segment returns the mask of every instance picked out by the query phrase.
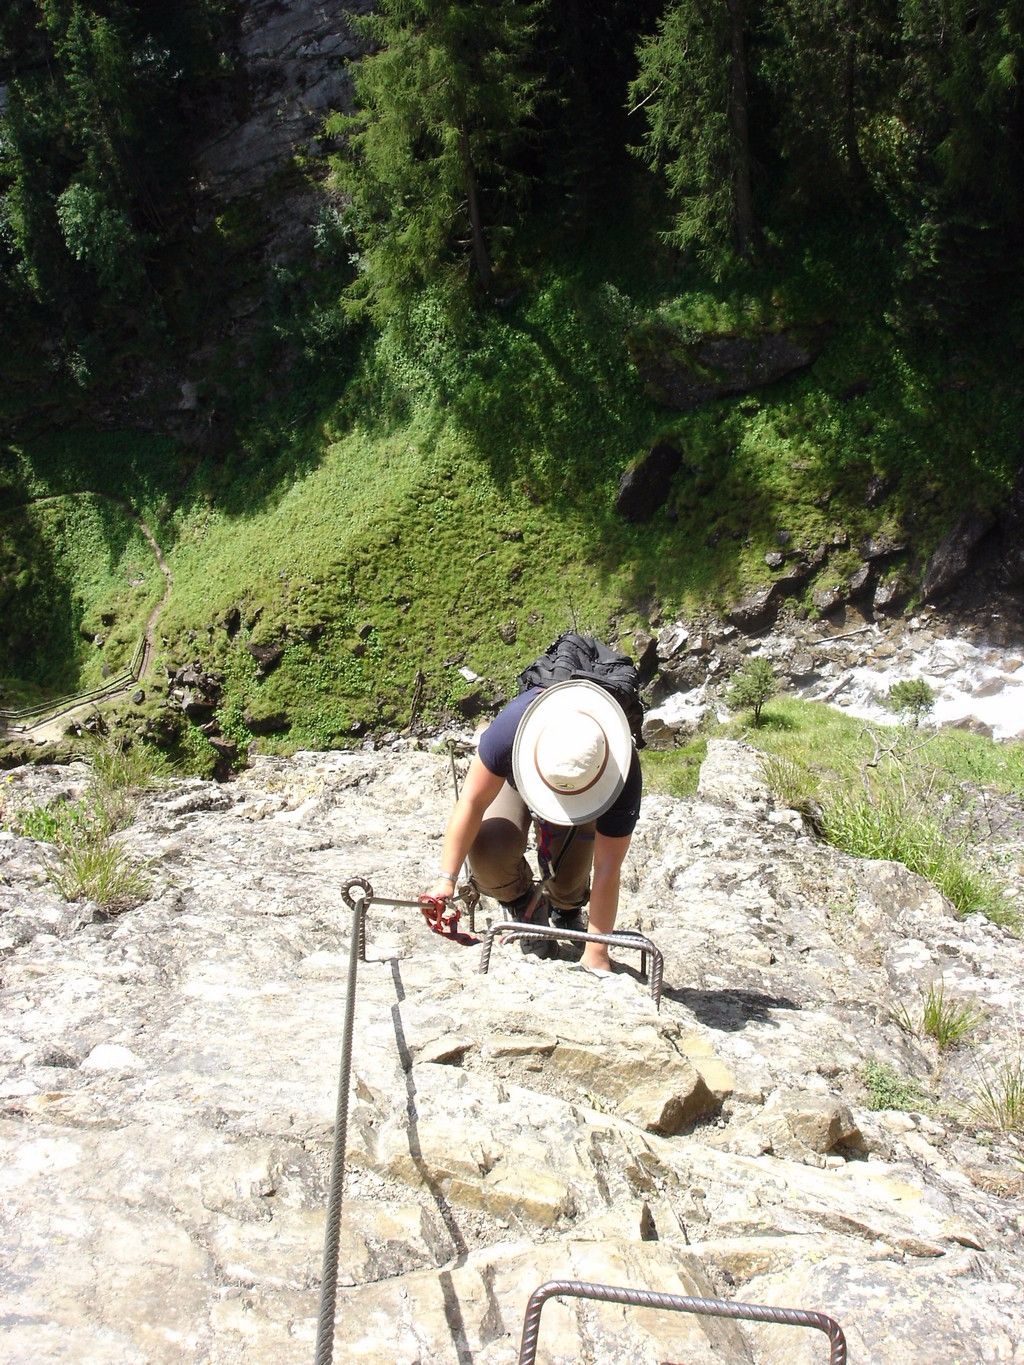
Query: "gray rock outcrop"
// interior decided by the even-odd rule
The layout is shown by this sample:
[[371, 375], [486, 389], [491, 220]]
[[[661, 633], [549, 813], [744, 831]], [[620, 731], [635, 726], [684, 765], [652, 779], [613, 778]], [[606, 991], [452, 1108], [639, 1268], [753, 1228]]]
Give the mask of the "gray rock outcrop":
[[[620, 927], [640, 927], [665, 953], [665, 997], [657, 1014], [630, 953], [608, 980], [496, 945], [488, 975], [478, 973], [480, 949], [430, 935], [417, 911], [373, 905], [368, 917], [368, 962], [359, 969], [335, 1360], [512, 1365], [528, 1294], [545, 1279], [571, 1278], [822, 1309], [842, 1321], [857, 1361], [1017, 1360], [1023, 1357], [1020, 1178], [1009, 1139], [995, 1133], [980, 1145], [965, 1107], [978, 1074], [1016, 1047], [1012, 1009], [1024, 988], [1023, 945], [979, 916], [962, 923], [929, 884], [896, 864], [859, 862], [811, 839], [794, 812], [776, 810], [752, 750], [715, 743], [695, 800], [649, 796], [625, 869]], [[349, 928], [339, 886], [360, 874], [383, 896], [414, 896], [435, 869], [452, 784], [447, 754], [399, 750], [260, 758], [231, 785], [176, 781], [146, 798], [123, 844], [148, 864], [152, 894], [138, 909], [108, 921], [57, 899], [46, 877], [47, 846], [0, 832], [0, 946], [5, 954], [0, 1043], [0, 1122], [6, 1359], [284, 1364], [312, 1358]], [[818, 1335], [566, 1301], [544, 1309], [540, 1361], [808, 1362], [822, 1358]], [[986, 1016], [978, 1048], [942, 1059], [893, 1020], [936, 980]], [[5, 815], [82, 790], [83, 769], [16, 769], [1, 788]], [[863, 1078], [866, 1061], [886, 1062], [932, 1097], [913, 1112], [871, 1110]]]
[[689, 336], [667, 321], [657, 320], [638, 328], [627, 338], [632, 359], [649, 393], [658, 401], [677, 410], [689, 410], [713, 399], [741, 394], [779, 381], [810, 366], [823, 349], [828, 334], [825, 328], [779, 330], [750, 337], [724, 334]]

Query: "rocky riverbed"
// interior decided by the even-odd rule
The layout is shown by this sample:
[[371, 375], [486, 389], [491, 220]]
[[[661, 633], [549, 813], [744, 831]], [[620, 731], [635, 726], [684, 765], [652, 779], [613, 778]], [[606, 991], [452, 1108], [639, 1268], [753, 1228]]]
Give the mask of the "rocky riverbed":
[[[961, 922], [929, 884], [895, 864], [858, 861], [814, 840], [795, 813], [774, 808], [751, 750], [712, 740], [695, 800], [649, 797], [628, 863], [620, 927], [640, 927], [665, 953], [665, 993], [659, 1013], [630, 953], [607, 981], [498, 945], [488, 975], [479, 974], [480, 950], [431, 936], [416, 911], [373, 907], [359, 976], [335, 1360], [503, 1365], [516, 1359], [527, 1295], [546, 1279], [569, 1278], [823, 1310], [843, 1323], [854, 1362], [1024, 1362], [1021, 1144], [970, 1116], [979, 1083], [1019, 1056], [1024, 944], [980, 917]], [[150, 896], [113, 920], [57, 899], [46, 880], [47, 846], [0, 832], [0, 947], [4, 953], [0, 1045], [3, 1361], [295, 1363], [312, 1359], [350, 920], [339, 889], [358, 874], [383, 896], [413, 896], [434, 868], [452, 783], [447, 755], [407, 745], [378, 752], [259, 758], [231, 784], [175, 781], [147, 797], [123, 842], [149, 868]], [[544, 1309], [540, 1361], [808, 1363], [826, 1358], [820, 1334], [569, 1301]], [[984, 1016], [968, 1046], [940, 1055], [930, 1039], [908, 1031], [931, 984]], [[2, 786], [6, 813], [80, 792], [88, 773], [75, 766], [15, 769]], [[915, 1089], [900, 1109], [873, 1109], [865, 1064], [885, 1064]]]
[[899, 720], [886, 705], [886, 696], [897, 682], [920, 678], [930, 686], [936, 699], [927, 724], [956, 726], [999, 740], [1024, 739], [1024, 650], [1018, 609], [951, 618], [928, 606], [907, 620], [885, 621], [848, 609], [820, 621], [786, 616], [771, 631], [749, 634], [722, 620], [668, 623], [654, 637], [640, 637], [637, 647], [650, 649], [655, 667], [653, 699], [645, 729], [652, 743], [669, 747], [698, 727], [711, 709], [720, 709], [730, 676], [750, 657], [769, 659], [783, 691], [803, 699], [825, 702], [875, 725], [895, 725]]

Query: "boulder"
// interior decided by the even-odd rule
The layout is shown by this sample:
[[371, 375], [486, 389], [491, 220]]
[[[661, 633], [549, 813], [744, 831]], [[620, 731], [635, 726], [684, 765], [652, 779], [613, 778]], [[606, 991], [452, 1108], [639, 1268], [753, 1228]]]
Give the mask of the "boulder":
[[816, 610], [823, 615], [828, 615], [842, 607], [849, 599], [849, 584], [834, 584], [829, 586], [817, 589], [812, 593], [812, 601]]
[[871, 594], [873, 583], [873, 567], [871, 563], [865, 563], [848, 578], [849, 601], [857, 601]]
[[664, 505], [668, 498], [672, 481], [681, 466], [682, 458], [681, 452], [668, 442], [658, 441], [644, 457], [629, 467], [621, 477], [615, 504], [616, 510], [624, 520], [635, 523], [645, 522], [651, 519], [657, 510]]
[[752, 632], [766, 627], [774, 621], [778, 610], [778, 593], [776, 583], [753, 591], [725, 612], [726, 619], [733, 625], [747, 632]]
[[284, 645], [279, 642], [270, 642], [258, 643], [250, 642], [245, 645], [247, 651], [255, 661], [257, 665], [257, 673], [259, 677], [265, 677], [277, 667], [284, 653]]
[[658, 319], [635, 329], [627, 339], [630, 354], [649, 393], [658, 401], [677, 410], [690, 410], [712, 399], [741, 394], [771, 384], [809, 367], [821, 352], [828, 334], [826, 328], [781, 330], [748, 337], [731, 334], [709, 334], [690, 337], [671, 324]]
[[963, 514], [933, 553], [926, 567], [920, 590], [922, 601], [931, 602], [947, 594], [966, 572], [976, 548], [997, 522], [995, 514], [987, 511], [970, 510]]
[[906, 540], [902, 538], [887, 532], [879, 532], [865, 540], [860, 547], [860, 553], [862, 558], [867, 561], [871, 561], [888, 558], [905, 552], [907, 548]]
[[263, 736], [280, 733], [289, 729], [290, 721], [286, 711], [278, 710], [260, 713], [247, 708], [243, 716], [243, 723], [250, 733], [256, 736]]

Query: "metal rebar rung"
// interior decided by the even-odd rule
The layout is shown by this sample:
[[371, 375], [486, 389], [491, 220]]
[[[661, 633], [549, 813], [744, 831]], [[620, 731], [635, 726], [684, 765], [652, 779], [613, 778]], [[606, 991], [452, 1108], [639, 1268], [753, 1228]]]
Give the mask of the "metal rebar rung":
[[504, 936], [510, 939], [525, 938], [544, 938], [574, 942], [592, 942], [640, 951], [642, 964], [645, 968], [647, 956], [651, 957], [650, 985], [652, 999], [660, 1012], [664, 959], [660, 950], [648, 937], [632, 931], [621, 931], [605, 934], [565, 929], [549, 925], [535, 925], [527, 921], [506, 921], [490, 927], [485, 937], [480, 967], [482, 973], [488, 973], [492, 948], [496, 936]]
[[524, 1319], [519, 1359], [519, 1365], [534, 1365], [543, 1306], [547, 1299], [558, 1296], [575, 1297], [639, 1307], [659, 1309], [725, 1318], [817, 1329], [829, 1336], [830, 1346], [829, 1365], [847, 1365], [847, 1347], [843, 1330], [833, 1318], [819, 1312], [713, 1299], [693, 1298], [577, 1281], [550, 1281], [537, 1288], [530, 1297]]

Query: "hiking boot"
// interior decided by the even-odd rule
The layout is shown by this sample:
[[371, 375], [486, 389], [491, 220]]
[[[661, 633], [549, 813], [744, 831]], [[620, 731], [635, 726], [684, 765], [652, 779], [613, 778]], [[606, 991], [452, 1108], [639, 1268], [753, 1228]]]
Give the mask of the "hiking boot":
[[[545, 926], [549, 924], [549, 905], [539, 886], [535, 886], [530, 893], [523, 897], [519, 901], [506, 906], [511, 918], [519, 922], [527, 922]], [[557, 941], [543, 937], [522, 937], [519, 941], [522, 954], [544, 959], [558, 956], [558, 946]]]
[[[551, 923], [554, 927], [571, 931], [586, 932], [588, 925], [588, 917], [583, 909], [565, 909], [551, 908]], [[559, 955], [570, 961], [578, 961], [582, 956], [585, 944], [577, 941], [563, 941], [558, 944]]]

